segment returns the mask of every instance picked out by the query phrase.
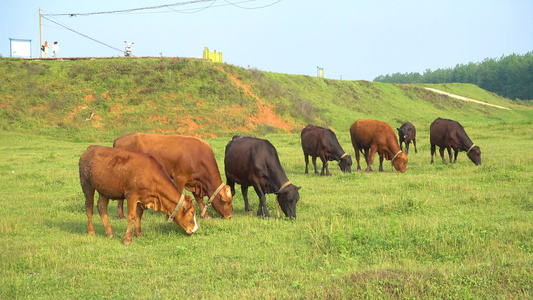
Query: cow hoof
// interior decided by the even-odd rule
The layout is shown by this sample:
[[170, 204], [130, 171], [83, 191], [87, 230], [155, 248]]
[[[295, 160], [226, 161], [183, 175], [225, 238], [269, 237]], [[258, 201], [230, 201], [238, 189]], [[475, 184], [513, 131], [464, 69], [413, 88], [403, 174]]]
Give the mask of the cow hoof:
[[132, 243], [131, 239], [129, 240], [124, 240], [123, 244], [124, 242], [124, 245], [128, 245]]

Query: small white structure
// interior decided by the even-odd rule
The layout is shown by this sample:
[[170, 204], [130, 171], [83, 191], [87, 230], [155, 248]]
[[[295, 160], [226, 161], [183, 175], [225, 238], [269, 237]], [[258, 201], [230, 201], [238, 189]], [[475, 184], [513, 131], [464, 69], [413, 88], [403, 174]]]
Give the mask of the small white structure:
[[31, 51], [31, 40], [23, 39], [16, 39], [10, 38], [10, 57], [23, 57], [32, 58]]

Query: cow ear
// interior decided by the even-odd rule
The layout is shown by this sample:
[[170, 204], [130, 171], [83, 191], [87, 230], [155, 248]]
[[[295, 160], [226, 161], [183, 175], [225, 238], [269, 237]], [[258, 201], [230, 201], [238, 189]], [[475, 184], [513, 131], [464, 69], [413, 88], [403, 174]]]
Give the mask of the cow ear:
[[302, 187], [295, 186], [296, 190], [300, 190], [301, 188]]

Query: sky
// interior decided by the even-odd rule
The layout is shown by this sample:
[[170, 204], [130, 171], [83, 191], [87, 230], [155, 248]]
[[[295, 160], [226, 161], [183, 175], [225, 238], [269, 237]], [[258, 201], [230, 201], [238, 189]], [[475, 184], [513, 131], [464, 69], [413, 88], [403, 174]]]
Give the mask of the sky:
[[[395, 1], [391, 0], [373, 1], [339, 0], [219, 0], [215, 1], [197, 0], [114, 0], [100, 1], [21, 0], [4, 2], [0, 9], [0, 56], [10, 57], [10, 39], [32, 39], [32, 57], [40, 57], [39, 7], [43, 15], [42, 26], [43, 40], [51, 44], [57, 40], [60, 46], [59, 57], [100, 57], [123, 56], [124, 41], [133, 42], [133, 56], [202, 57], [203, 47], [222, 52], [224, 63], [271, 72], [317, 76], [317, 67], [324, 68], [324, 77], [332, 79], [355, 80], [371, 80], [380, 75], [414, 72], [423, 73], [426, 69], [452, 68], [459, 64], [482, 61], [486, 58], [498, 58], [516, 53], [522, 55], [533, 50], [533, 0], [460, 0], [438, 1], [419, 0]], [[141, 10], [125, 13], [61, 16], [53, 14], [74, 14], [125, 10], [167, 4], [181, 4], [154, 10]]]

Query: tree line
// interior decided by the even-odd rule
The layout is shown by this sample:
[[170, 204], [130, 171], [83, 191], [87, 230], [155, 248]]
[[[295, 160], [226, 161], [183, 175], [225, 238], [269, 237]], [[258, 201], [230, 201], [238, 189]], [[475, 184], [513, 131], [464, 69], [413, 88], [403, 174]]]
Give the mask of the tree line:
[[497, 58], [487, 58], [481, 62], [475, 63], [471, 62], [467, 64], [459, 64], [454, 68], [439, 69], [435, 70], [427, 69], [422, 75], [418, 72], [389, 74], [376, 77], [374, 81], [386, 83], [406, 84], [423, 83], [430, 83], [434, 84], [445, 83], [469, 83], [474, 84], [484, 89], [510, 99], [533, 100], [533, 50], [523, 55], [514, 54]]

